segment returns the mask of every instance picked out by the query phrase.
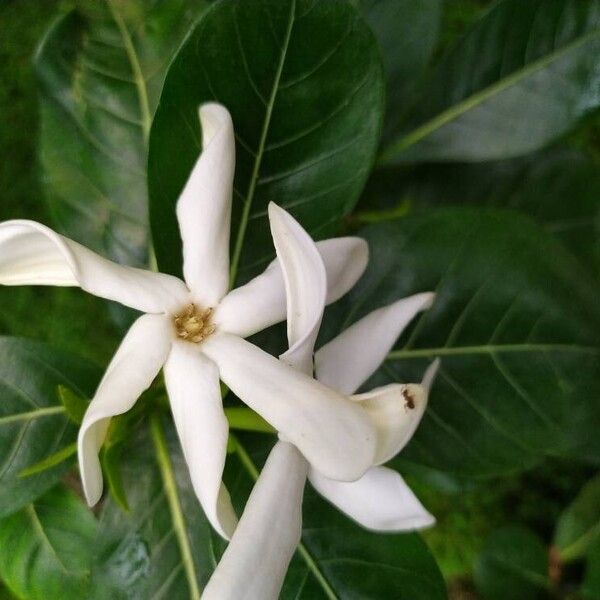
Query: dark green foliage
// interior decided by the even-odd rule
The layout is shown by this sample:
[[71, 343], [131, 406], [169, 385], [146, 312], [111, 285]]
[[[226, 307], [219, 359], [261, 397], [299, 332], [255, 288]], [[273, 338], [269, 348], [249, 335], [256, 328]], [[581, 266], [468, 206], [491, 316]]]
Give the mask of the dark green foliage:
[[335, 231], [341, 218], [353, 208], [370, 169], [379, 136], [383, 105], [383, 75], [375, 39], [361, 18], [342, 0], [334, 0], [324, 3], [311, 0], [268, 0], [260, 3], [228, 0], [216, 3], [197, 26], [170, 69], [151, 133], [149, 175], [153, 237], [159, 265], [169, 273], [181, 272], [180, 242], [173, 207], [200, 152], [198, 107], [201, 103], [216, 100], [226, 105], [231, 113], [236, 131], [236, 172], [232, 235], [232, 272], [244, 280], [264, 268], [274, 254], [266, 219], [267, 202], [274, 201], [290, 210], [314, 236], [323, 237]]

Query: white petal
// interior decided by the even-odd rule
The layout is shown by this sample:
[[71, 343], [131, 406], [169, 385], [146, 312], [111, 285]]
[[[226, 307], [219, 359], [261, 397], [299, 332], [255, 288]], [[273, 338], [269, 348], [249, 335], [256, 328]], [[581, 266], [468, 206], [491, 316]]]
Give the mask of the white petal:
[[361, 478], [354, 482], [341, 482], [327, 479], [313, 469], [308, 477], [317, 491], [338, 508], [365, 528], [378, 531], [405, 531], [416, 530], [432, 526], [436, 519], [425, 509], [398, 473], [386, 467], [373, 467]]
[[232, 197], [235, 166], [235, 144], [232, 120], [227, 108], [215, 103], [201, 105], [199, 110], [203, 136], [203, 150], [177, 202], [177, 214], [183, 245], [184, 277], [196, 300], [206, 307], [214, 307], [227, 292], [229, 283], [229, 245]]
[[175, 277], [120, 265], [104, 258], [75, 242], [63, 237], [44, 225], [32, 221], [17, 220], [0, 223], [0, 285], [34, 285], [77, 286], [97, 296], [118, 302], [144, 312], [157, 313], [176, 310], [188, 301], [189, 293], [184, 283]]
[[355, 395], [350, 398], [359, 403], [369, 416], [377, 431], [377, 449], [374, 464], [381, 464], [389, 460], [401, 451], [411, 439], [422, 418], [425, 411], [428, 399], [427, 391], [423, 386], [415, 384], [392, 384], [375, 389], [365, 394]]
[[330, 386], [344, 393], [353, 393], [378, 369], [404, 329], [419, 312], [430, 307], [434, 299], [434, 293], [422, 293], [398, 301], [392, 304], [374, 311], [355, 323], [330, 342], [317, 351], [315, 355], [315, 368], [317, 379]]
[[96, 504], [102, 495], [102, 476], [98, 453], [104, 441], [111, 417], [122, 414], [130, 410], [140, 396], [151, 384], [166, 360], [172, 343], [172, 327], [169, 319], [161, 315], [144, 315], [135, 321], [112, 360], [86, 412], [79, 432], [78, 443], [79, 466], [85, 497], [90, 505]]
[[215, 364], [201, 354], [200, 347], [188, 342], [175, 341], [164, 368], [165, 380], [176, 427], [190, 474], [193, 486], [207, 517], [217, 532], [227, 539], [233, 534], [237, 521], [229, 494], [222, 481], [222, 477], [226, 459], [228, 436], [228, 423], [223, 411], [218, 370]]
[[327, 304], [331, 304], [343, 296], [353, 287], [363, 274], [367, 266], [369, 258], [369, 251], [367, 241], [357, 237], [340, 237], [317, 242], [317, 246], [326, 266], [328, 291], [327, 298]]
[[[286, 295], [281, 267], [278, 260], [274, 260], [263, 273], [244, 285], [231, 291], [223, 300], [215, 312], [214, 322], [219, 324], [222, 330], [246, 337], [286, 319]], [[316, 244], [326, 269], [328, 290], [326, 304], [332, 303], [349, 291], [363, 273], [368, 261], [368, 246], [364, 240], [354, 237], [327, 239]]]
[[246, 507], [230, 543], [202, 595], [203, 600], [274, 600], [278, 598], [288, 566], [301, 537], [302, 519], [302, 500], [308, 466], [305, 460], [292, 444], [279, 441], [271, 452], [247, 503]]
[[436, 358], [428, 367], [425, 372], [421, 383], [428, 395], [434, 383], [441, 364], [440, 358]]
[[271, 230], [278, 258], [282, 269], [286, 292], [287, 306], [287, 329], [289, 350], [279, 358], [296, 369], [312, 376], [313, 370], [313, 353], [325, 306], [327, 287], [325, 268], [321, 257], [313, 240], [291, 215], [271, 202], [269, 206], [269, 215]]
[[333, 478], [345, 480], [357, 479], [371, 466], [375, 455], [375, 431], [369, 417], [360, 406], [306, 375], [292, 368], [239, 337], [224, 333], [211, 336], [203, 344], [202, 349], [219, 367], [221, 378], [238, 397], [264, 418], [291, 443], [295, 444], [308, 460], [324, 474]]

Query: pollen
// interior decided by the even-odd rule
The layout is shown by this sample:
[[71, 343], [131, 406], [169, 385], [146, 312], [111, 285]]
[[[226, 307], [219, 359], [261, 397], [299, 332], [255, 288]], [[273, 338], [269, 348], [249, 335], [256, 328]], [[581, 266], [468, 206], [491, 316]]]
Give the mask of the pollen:
[[178, 314], [174, 315], [173, 320], [177, 336], [182, 339], [194, 343], [199, 343], [203, 341], [215, 331], [215, 326], [211, 323], [211, 319], [213, 308], [204, 309], [200, 309], [193, 304], [191, 304]]

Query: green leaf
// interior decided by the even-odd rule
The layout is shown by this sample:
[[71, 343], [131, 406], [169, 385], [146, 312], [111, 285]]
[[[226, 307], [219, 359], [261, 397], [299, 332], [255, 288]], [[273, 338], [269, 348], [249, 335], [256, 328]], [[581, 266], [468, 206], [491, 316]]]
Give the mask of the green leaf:
[[585, 576], [582, 588], [583, 596], [585, 600], [600, 600], [600, 542], [596, 542], [589, 552]]
[[90, 566], [97, 526], [96, 520], [91, 512], [75, 494], [60, 485], [48, 492], [38, 500], [9, 517], [0, 521], [0, 575], [8, 586], [18, 597], [30, 600], [80, 600], [85, 597], [88, 590]]
[[263, 268], [274, 254], [265, 212], [270, 199], [291, 210], [312, 234], [321, 237], [331, 233], [356, 202], [370, 168], [379, 137], [383, 100], [383, 73], [376, 43], [367, 26], [346, 1], [268, 0], [257, 2], [222, 0], [209, 9], [176, 58], [169, 71], [151, 132], [149, 166], [151, 225], [160, 270], [181, 274], [181, 244], [173, 207], [200, 152], [198, 106], [204, 102], [218, 100], [231, 111], [236, 132], [236, 174], [233, 211], [232, 242], [232, 280], [239, 273], [244, 280]]
[[418, 2], [411, 0], [360, 0], [358, 4], [364, 17], [375, 33], [382, 52], [387, 84], [387, 106], [384, 130], [393, 131], [414, 103], [418, 84], [423, 72], [429, 61], [437, 40], [440, 26], [442, 5], [441, 0], [422, 0]]
[[0, 600], [18, 600], [7, 588], [2, 585], [2, 582], [0, 582]]
[[61, 463], [75, 455], [77, 451], [77, 442], [73, 442], [73, 443], [52, 454], [46, 458], [26, 468], [19, 473], [19, 477], [29, 477], [47, 470]]
[[89, 400], [80, 396], [67, 387], [59, 385], [57, 391], [61, 403], [64, 407], [67, 415], [74, 423], [81, 424], [89, 403]]
[[383, 151], [381, 163], [399, 163], [409, 161], [443, 161], [454, 160], [483, 161], [517, 156], [539, 149], [574, 127], [581, 118], [598, 108], [600, 97], [597, 93], [600, 46], [600, 2], [596, 0], [505, 0], [499, 3], [482, 18], [438, 66], [429, 84], [425, 86], [417, 108], [395, 140]]
[[366, 388], [395, 381], [420, 381], [426, 366], [437, 356], [442, 362], [424, 419], [403, 457], [440, 470], [466, 476], [486, 476], [528, 468], [548, 454], [600, 460], [598, 397], [600, 393], [600, 310], [597, 287], [560, 244], [527, 219], [509, 211], [446, 209], [369, 227], [361, 232], [370, 245], [372, 260], [364, 277], [345, 299], [329, 310], [322, 338], [327, 339], [372, 310], [414, 293], [434, 290], [437, 295], [434, 307], [415, 321]]
[[[377, 534], [363, 529], [326, 502], [307, 485], [303, 506], [303, 532], [301, 544], [292, 561], [280, 596], [281, 600], [330, 600], [352, 598], [392, 598], [399, 600], [445, 600], [447, 596], [444, 581], [434, 559], [420, 537], [415, 534]], [[266, 458], [265, 444], [258, 440], [258, 445], [247, 437], [237, 441], [237, 452], [243, 471], [235, 461], [230, 461], [227, 472], [230, 481], [235, 481], [237, 487], [230, 486], [236, 507], [240, 513], [257, 475], [256, 466]], [[255, 450], [250, 455], [246, 446]]]
[[120, 262], [139, 265], [147, 262], [147, 195], [146, 172], [147, 141], [151, 122], [168, 65], [194, 21], [207, 4], [204, 0], [175, 0], [169, 3], [113, 0], [78, 0], [75, 10], [55, 22], [48, 31], [38, 50], [35, 63], [41, 87], [41, 120], [40, 155], [49, 205], [56, 223], [65, 234]]
[[91, 396], [99, 377], [97, 369], [86, 362], [47, 345], [16, 338], [0, 337], [0, 518], [20, 509], [54, 485], [70, 466], [71, 461], [66, 461], [38, 475], [22, 478], [18, 476], [23, 470], [67, 447], [75, 441], [77, 429], [67, 417], [63, 406], [59, 403], [56, 393], [56, 385], [65, 385], [83, 395]]
[[598, 474], [585, 485], [574, 500], [565, 510], [558, 521], [555, 532], [554, 543], [557, 547], [563, 560], [568, 561], [583, 557], [594, 542], [600, 539], [600, 474]]
[[545, 593], [549, 586], [546, 548], [536, 535], [525, 529], [516, 527], [508, 527], [495, 532], [489, 538], [475, 565], [474, 576], [477, 587], [484, 600], [505, 600], [510, 589], [510, 600], [534, 600], [548, 597]]
[[399, 169], [382, 170], [374, 172], [364, 197], [364, 206], [381, 210], [375, 215], [390, 219], [389, 212], [409, 200], [414, 210], [422, 210], [434, 206], [453, 204], [458, 205], [470, 204], [492, 207], [506, 207], [521, 211], [536, 220], [549, 232], [555, 235], [593, 273], [600, 275], [600, 175], [597, 164], [584, 154], [573, 150], [560, 148], [523, 158], [486, 163], [456, 163], [440, 165], [424, 165], [408, 173]]

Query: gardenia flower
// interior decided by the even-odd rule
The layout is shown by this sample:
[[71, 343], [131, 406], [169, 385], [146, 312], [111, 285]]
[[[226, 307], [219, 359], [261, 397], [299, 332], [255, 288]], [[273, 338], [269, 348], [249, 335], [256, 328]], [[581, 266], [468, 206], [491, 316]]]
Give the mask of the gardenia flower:
[[[146, 313], [133, 323], [107, 370], [83, 419], [78, 440], [79, 462], [85, 497], [91, 506], [101, 498], [103, 482], [98, 454], [106, 435], [111, 417], [127, 412], [163, 368], [174, 420], [196, 493], [210, 522], [221, 535], [229, 537], [238, 522], [222, 480], [228, 436], [228, 423], [223, 411], [219, 380], [290, 440], [322, 473], [348, 481], [360, 477], [371, 464], [375, 450], [375, 431], [367, 416], [349, 399], [291, 368], [243, 339], [285, 318], [286, 304], [282, 270], [276, 261], [255, 279], [229, 293], [229, 242], [235, 147], [232, 120], [225, 107], [209, 103], [200, 108], [204, 148], [178, 200], [177, 213], [183, 245], [184, 279], [116, 264], [36, 222], [17, 220], [0, 224], [0, 283], [6, 285], [37, 285], [78, 286], [91, 293]], [[368, 249], [360, 239], [327, 240], [318, 246], [329, 274], [328, 302], [336, 300], [353, 285], [366, 266]]]
[[[379, 465], [393, 457], [408, 443], [424, 413], [431, 383], [437, 367], [435, 362], [427, 371], [422, 384], [392, 384], [352, 398], [374, 422], [377, 432], [377, 451], [373, 464], [364, 476], [353, 482], [336, 482], [308, 463], [295, 443], [283, 432], [268, 458], [248, 501], [235, 533], [202, 596], [206, 600], [275, 600], [278, 596], [290, 561], [301, 538], [302, 526], [302, 498], [307, 477], [323, 496], [364, 527], [379, 531], [408, 531], [430, 526], [434, 521], [396, 471]], [[283, 210], [271, 204], [269, 211], [274, 241], [284, 274], [287, 296], [289, 350], [280, 359], [308, 374], [312, 372], [312, 354], [325, 306], [327, 273], [316, 245], [295, 220]], [[315, 356], [316, 376], [322, 381], [346, 393], [352, 393], [373, 374], [383, 361], [402, 331], [417, 313], [429, 307], [434, 299], [433, 293], [422, 293], [402, 300], [373, 312], [357, 322], [318, 351]]]

